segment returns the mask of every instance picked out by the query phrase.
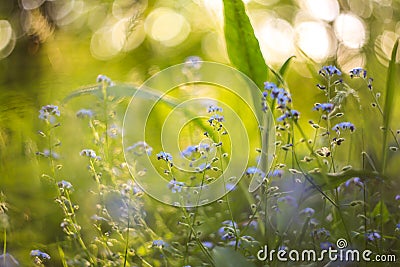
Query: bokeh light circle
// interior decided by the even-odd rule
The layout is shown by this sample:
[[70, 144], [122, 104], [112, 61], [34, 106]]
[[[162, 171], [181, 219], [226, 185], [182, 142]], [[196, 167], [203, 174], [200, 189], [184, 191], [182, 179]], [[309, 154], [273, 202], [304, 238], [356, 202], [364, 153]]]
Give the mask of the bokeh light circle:
[[[188, 63], [173, 66], [155, 74], [136, 90], [126, 111], [123, 129], [123, 142], [125, 158], [131, 174], [143, 191], [159, 201], [169, 205], [191, 207], [209, 204], [221, 198], [235, 187], [245, 173], [249, 165], [256, 165], [267, 173], [272, 161], [275, 148], [275, 132], [273, 116], [269, 109], [262, 111], [262, 98], [261, 91], [246, 75], [224, 64], [189, 60]], [[263, 177], [254, 177], [247, 181], [251, 193], [261, 185]]]

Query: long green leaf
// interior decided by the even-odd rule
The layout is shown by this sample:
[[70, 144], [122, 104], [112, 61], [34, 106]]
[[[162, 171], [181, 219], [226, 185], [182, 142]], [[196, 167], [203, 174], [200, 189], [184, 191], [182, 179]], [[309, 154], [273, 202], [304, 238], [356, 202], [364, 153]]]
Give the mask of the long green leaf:
[[254, 31], [245, 10], [242, 0], [223, 0], [224, 6], [225, 37], [228, 55], [230, 60], [235, 67], [253, 80], [259, 88], [263, 88], [263, 84], [268, 78], [268, 67], [266, 64], [260, 49], [259, 42], [255, 36]]
[[386, 166], [387, 160], [388, 149], [387, 144], [388, 135], [390, 131], [390, 122], [392, 114], [395, 92], [399, 90], [400, 78], [400, 64], [396, 63], [397, 53], [399, 44], [399, 40], [398, 38], [394, 45], [391, 55], [391, 59], [389, 63], [388, 71], [387, 75], [385, 100], [384, 113], [384, 124], [383, 126], [385, 130], [384, 133], [383, 140], [382, 155], [383, 153], [382, 167], [381, 171], [384, 175]]

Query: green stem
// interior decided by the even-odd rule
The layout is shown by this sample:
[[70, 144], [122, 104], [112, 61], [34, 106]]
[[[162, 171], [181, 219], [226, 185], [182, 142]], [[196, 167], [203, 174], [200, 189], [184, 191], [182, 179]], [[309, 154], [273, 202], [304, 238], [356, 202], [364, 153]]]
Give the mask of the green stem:
[[3, 265], [6, 266], [6, 259], [7, 243], [7, 232], [6, 228], [4, 228], [4, 232], [3, 235], [4, 239], [3, 244]]

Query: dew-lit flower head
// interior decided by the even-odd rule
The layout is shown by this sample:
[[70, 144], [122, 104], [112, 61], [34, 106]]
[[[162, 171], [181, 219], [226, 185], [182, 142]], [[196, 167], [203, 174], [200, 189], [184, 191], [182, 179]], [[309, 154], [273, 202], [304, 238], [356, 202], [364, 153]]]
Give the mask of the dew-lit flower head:
[[331, 129], [337, 132], [338, 133], [340, 133], [340, 129], [344, 130], [348, 129], [352, 132], [354, 132], [356, 128], [355, 128], [354, 124], [353, 124], [349, 122], [342, 122], [337, 124]]
[[327, 76], [331, 77], [335, 75], [340, 76], [342, 75], [341, 71], [335, 66], [330, 65], [328, 66], [324, 66], [320, 69], [319, 74], [323, 76]]
[[39, 111], [39, 119], [43, 120], [48, 121], [51, 123], [53, 123], [55, 118], [53, 117], [56, 116], [60, 116], [60, 112], [58, 106], [54, 105], [44, 105]]
[[367, 71], [364, 69], [360, 67], [358, 67], [353, 69], [349, 71], [351, 79], [352, 78], [355, 77], [360, 77], [365, 79], [367, 76]]

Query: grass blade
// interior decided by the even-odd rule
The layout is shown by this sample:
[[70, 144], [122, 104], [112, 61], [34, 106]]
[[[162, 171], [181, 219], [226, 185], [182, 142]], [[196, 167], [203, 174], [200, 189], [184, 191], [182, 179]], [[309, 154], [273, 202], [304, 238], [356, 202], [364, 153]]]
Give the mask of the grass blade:
[[387, 145], [388, 139], [388, 135], [390, 131], [390, 124], [395, 94], [397, 88], [400, 83], [400, 64], [396, 62], [397, 54], [399, 43], [399, 38], [395, 43], [392, 51], [388, 69], [386, 85], [386, 89], [385, 100], [383, 125], [384, 129], [382, 152], [383, 157], [381, 169], [382, 174], [384, 175], [387, 162], [388, 149]]
[[259, 88], [263, 88], [263, 84], [268, 78], [268, 67], [266, 64], [260, 49], [259, 43], [255, 35], [249, 19], [245, 11], [245, 7], [242, 0], [223, 0], [224, 6], [225, 37], [228, 55], [231, 62], [235, 67], [253, 80]]

